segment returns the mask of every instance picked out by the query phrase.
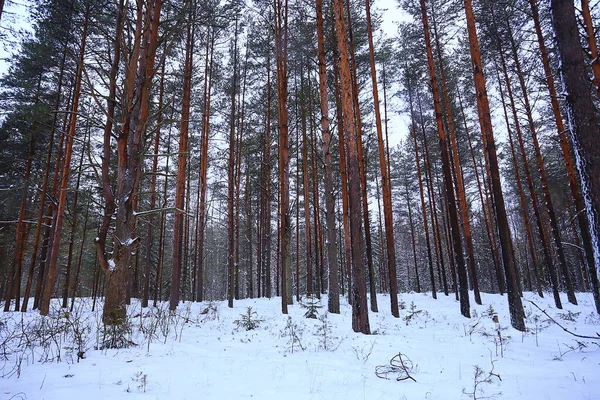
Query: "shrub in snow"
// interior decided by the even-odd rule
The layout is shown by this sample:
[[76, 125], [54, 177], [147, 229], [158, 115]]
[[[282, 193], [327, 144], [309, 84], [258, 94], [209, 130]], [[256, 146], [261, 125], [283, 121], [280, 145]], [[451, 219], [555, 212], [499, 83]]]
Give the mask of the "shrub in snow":
[[287, 351], [293, 353], [294, 351], [299, 349], [303, 351], [307, 348], [302, 342], [302, 335], [303, 331], [302, 328], [292, 321], [292, 317], [288, 316], [286, 325], [281, 332], [281, 337], [288, 337], [287, 347]]

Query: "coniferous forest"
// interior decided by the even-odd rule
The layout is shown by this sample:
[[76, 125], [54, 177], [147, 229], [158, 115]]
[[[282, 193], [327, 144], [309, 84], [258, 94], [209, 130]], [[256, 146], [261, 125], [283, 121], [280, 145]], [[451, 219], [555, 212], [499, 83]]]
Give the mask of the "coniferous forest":
[[[468, 318], [470, 301], [481, 303], [480, 292], [507, 293], [512, 326], [523, 330], [522, 290], [550, 295], [561, 309], [560, 292], [577, 305], [577, 292], [591, 291], [600, 310], [598, 290], [599, 128], [600, 65], [595, 32], [597, 10], [587, 2], [552, 1], [549, 8], [535, 1], [479, 2], [403, 1], [397, 9], [372, 14], [369, 2], [291, 4], [287, 1], [263, 2], [107, 2], [63, 0], [33, 2], [31, 12], [33, 32], [20, 40], [20, 49], [2, 78], [1, 170], [0, 285], [5, 311], [35, 309], [47, 315], [51, 298], [60, 297], [65, 308], [74, 297], [103, 298], [105, 324], [121, 324], [130, 298], [140, 298], [144, 306], [169, 299], [172, 311], [183, 301], [227, 299], [230, 307], [239, 298], [280, 296], [282, 312], [300, 296], [329, 293], [328, 312], [339, 311], [339, 295], [353, 304], [353, 330], [369, 334], [368, 308], [377, 312], [376, 292], [391, 294], [391, 314], [398, 316], [397, 293], [402, 290], [457, 296], [462, 314]], [[405, 12], [394, 37], [384, 37], [379, 29], [386, 13]], [[394, 147], [389, 145], [390, 114], [400, 115], [407, 130]]]
[[[559, 310], [591, 292], [596, 313], [600, 312], [600, 63], [597, 40], [600, 21], [598, 2], [560, 0], [400, 0], [383, 5], [360, 0], [221, 0], [36, 0], [28, 3], [30, 30], [21, 30], [0, 2], [1, 41], [15, 49], [0, 80], [0, 293], [4, 314], [33, 311], [47, 317], [58, 308], [72, 312], [78, 298], [90, 298], [102, 311], [102, 324], [113, 329], [130, 324], [127, 305], [139, 300], [142, 310], [165, 303], [173, 313], [185, 303], [225, 301], [230, 308], [243, 299], [276, 298], [283, 314], [303, 299], [325, 299], [328, 313], [340, 313], [340, 303], [351, 305], [352, 331], [373, 334], [373, 312], [386, 312], [399, 319], [403, 293], [427, 293], [433, 298], [456, 298], [455, 314], [474, 319], [473, 306], [482, 305], [482, 294], [499, 294], [507, 305], [506, 319], [517, 332], [528, 330], [524, 293], [534, 293]], [[401, 16], [393, 29], [383, 29], [390, 17]]]

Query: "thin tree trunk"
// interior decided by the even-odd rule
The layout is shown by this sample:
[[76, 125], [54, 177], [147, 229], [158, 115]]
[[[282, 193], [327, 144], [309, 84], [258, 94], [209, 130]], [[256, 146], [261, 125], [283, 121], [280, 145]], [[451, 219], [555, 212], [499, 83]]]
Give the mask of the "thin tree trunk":
[[[449, 294], [447, 281], [442, 239], [438, 215], [437, 203], [433, 186], [433, 179], [429, 149], [425, 128], [420, 94], [417, 87], [417, 103], [419, 111], [421, 130], [425, 152], [425, 182], [428, 194], [430, 214], [432, 215], [432, 225], [434, 242], [434, 246], [438, 259], [437, 267], [438, 271], [438, 277], [442, 282], [443, 289], [446, 296]], [[430, 269], [430, 280], [432, 287], [432, 298], [437, 299], [435, 283], [435, 275], [432, 266]]]
[[[62, 296], [62, 308], [67, 308], [68, 306], [69, 291], [71, 284], [72, 264], [75, 236], [77, 229], [78, 214], [77, 210], [79, 195], [83, 162], [85, 151], [85, 143], [84, 143], [81, 150], [81, 154], [78, 166], [78, 172], [72, 207], [73, 213], [72, 223], [70, 235], [66, 268]], [[87, 140], [89, 143], [89, 132], [86, 131]], [[87, 129], [89, 131], [89, 125]]]
[[[162, 300], [162, 281], [164, 258], [165, 229], [166, 223], [166, 208], [168, 203], [167, 198], [169, 171], [169, 161], [170, 157], [167, 156], [165, 168], [165, 177], [163, 189], [163, 200], [161, 208], [162, 210], [160, 216], [159, 239], [157, 258], [157, 268], [154, 292], [153, 307], [156, 307], [158, 300]], [[170, 154], [171, 144], [171, 131], [172, 127], [170, 124], [167, 137], [167, 154]], [[170, 119], [172, 120], [174, 112], [172, 108]]]
[[458, 221], [458, 214], [450, 168], [450, 161], [447, 140], [443, 125], [441, 105], [439, 94], [430, 38], [427, 11], [425, 0], [421, 0], [422, 19], [424, 31], [430, 76], [431, 80], [434, 101], [434, 105], [442, 160], [442, 168], [449, 212], [449, 220], [451, 227], [453, 243], [454, 256], [457, 264], [457, 268], [459, 283], [459, 293], [461, 313], [465, 317], [470, 318], [470, 310], [466, 269], [464, 261]]
[[464, 181], [458, 152], [458, 148], [454, 124], [454, 120], [451, 109], [449, 92], [447, 87], [445, 69], [442, 54], [442, 50], [435, 20], [433, 17], [433, 23], [434, 37], [436, 44], [438, 62], [440, 70], [440, 75], [447, 119], [450, 138], [449, 152], [451, 153], [456, 171], [456, 193], [457, 191], [459, 209], [461, 214], [465, 241], [468, 258], [467, 266], [470, 280], [474, 293], [475, 302], [480, 305], [482, 304], [477, 275], [477, 269], [475, 259], [475, 255], [467, 204]]
[[[306, 118], [306, 109], [305, 102], [307, 102], [304, 84], [304, 80], [301, 67], [300, 73], [301, 75], [301, 87], [300, 112], [302, 136], [302, 184], [303, 188], [305, 237], [306, 275], [306, 295], [310, 297], [313, 293], [313, 268], [311, 238], [310, 207], [309, 184], [308, 157], [308, 144]], [[299, 241], [298, 236], [296, 241]], [[297, 283], [299, 287], [299, 280]]]
[[562, 309], [562, 305], [558, 288], [558, 282], [553, 263], [553, 259], [550, 252], [550, 246], [540, 210], [539, 204], [533, 183], [527, 160], [527, 155], [516, 108], [510, 80], [508, 74], [505, 60], [500, 43], [498, 41], [500, 58], [506, 86], [518, 140], [526, 180], [531, 200], [539, 236], [542, 243], [542, 248], [544, 256], [544, 261], [550, 275], [556, 308]]
[[[424, 193], [422, 175], [421, 170], [418, 144], [414, 119], [413, 105], [411, 88], [409, 88], [409, 101], [411, 120], [411, 129], [415, 153], [415, 161], [417, 169], [417, 174], [419, 186], [419, 191], [421, 207], [421, 211], [423, 219], [425, 234], [428, 264], [432, 288], [432, 294], [435, 299], [437, 296], [435, 286], [434, 269], [431, 249], [431, 245], [425, 200]], [[415, 260], [415, 270], [417, 282], [417, 292], [420, 293], [420, 283], [416, 263], [416, 252], [414, 256]], [[410, 219], [412, 220], [411, 212], [409, 212]]]
[[336, 111], [339, 140], [339, 150], [340, 164], [342, 208], [342, 214], [344, 234], [344, 239], [346, 262], [348, 294], [348, 301], [351, 306], [352, 303], [352, 267], [350, 228], [349, 216], [348, 193], [348, 184], [345, 143], [345, 136], [343, 127], [345, 117], [342, 108], [342, 99], [340, 91], [340, 76], [338, 62], [338, 58], [335, 53], [333, 62], [334, 66], [335, 85]]
[[329, 127], [329, 117], [328, 98], [324, 32], [323, 25], [322, 0], [316, 0], [317, 35], [318, 49], [319, 87], [320, 102], [323, 162], [323, 169], [324, 191], [326, 210], [326, 222], [327, 246], [326, 257], [328, 268], [328, 312], [340, 314], [339, 292], [337, 247], [335, 228], [335, 201], [333, 193], [333, 183], [332, 160], [330, 147], [331, 143], [331, 133]]
[[231, 82], [231, 101], [230, 124], [229, 140], [228, 163], [228, 175], [227, 218], [228, 222], [227, 226], [228, 248], [228, 270], [228, 283], [227, 296], [229, 309], [233, 307], [234, 293], [234, 282], [235, 236], [234, 196], [235, 174], [235, 164], [236, 136], [235, 132], [236, 108], [237, 70], [237, 46], [239, 22], [236, 16], [234, 38], [233, 61], [233, 74]]
[[275, 16], [275, 39], [277, 70], [279, 135], [279, 166], [280, 188], [280, 236], [281, 246], [280, 250], [282, 313], [287, 314], [292, 294], [290, 288], [291, 279], [289, 272], [291, 265], [290, 238], [291, 234], [289, 195], [289, 146], [287, 100], [288, 95], [287, 82], [287, 53], [288, 31], [288, 0], [275, 0], [274, 4]]
[[499, 91], [504, 113], [505, 119], [513, 163], [513, 166], [515, 170], [515, 177], [519, 194], [520, 203], [523, 214], [523, 218], [525, 227], [527, 240], [534, 268], [536, 280], [536, 284], [539, 296], [543, 298], [543, 294], [537, 266], [538, 266], [538, 260], [531, 230], [529, 214], [525, 198], [520, 175], [516, 152], [515, 151], [511, 128], [510, 129], [508, 114], [504, 98], [504, 92], [502, 88], [503, 84], [500, 79], [500, 76], [498, 72], [498, 77]]
[[200, 166], [199, 183], [200, 198], [198, 227], [199, 231], [198, 238], [198, 250], [196, 256], [198, 259], [198, 269], [196, 273], [196, 291], [197, 301], [204, 301], [204, 254], [206, 221], [206, 202], [207, 182], [208, 160], [208, 150], [210, 123], [211, 92], [213, 75], [214, 43], [215, 45], [215, 32], [213, 29], [210, 40], [210, 59], [204, 91], [205, 91], [203, 113], [201, 140], [201, 155]]
[[90, 204], [88, 202], [86, 209], [82, 231], [82, 239], [81, 239], [75, 276], [70, 288], [71, 303], [70, 308], [70, 312], [73, 312], [75, 300], [80, 284], [80, 274], [82, 265], [83, 257], [83, 252], [85, 244], [87, 232], [88, 220], [89, 212], [90, 208]]
[[387, 260], [390, 285], [391, 312], [394, 317], [399, 318], [397, 277], [396, 270], [395, 244], [393, 224], [392, 196], [384, 146], [382, 125], [379, 104], [379, 98], [377, 86], [377, 78], [372, 29], [370, 7], [370, 0], [365, 0], [366, 10], [367, 31], [368, 35], [371, 70], [371, 76], [378, 143], [379, 156], [381, 176], [384, 210], [384, 215], [387, 249]]
[[567, 293], [568, 301], [577, 306], [577, 301], [572, 284], [562, 241], [560, 233], [556, 214], [550, 193], [547, 175], [541, 152], [526, 86], [518, 55], [517, 49], [510, 26], [508, 24], [508, 35], [510, 39], [512, 52], [519, 81], [526, 113], [533, 142], [541, 184], [547, 212], [550, 222], [552, 236], [556, 247], [559, 263], [562, 273]]
[[79, 56], [73, 98], [72, 112], [66, 142], [65, 157], [63, 163], [59, 195], [54, 228], [54, 239], [50, 252], [48, 265], [47, 266], [45, 284], [40, 303], [40, 315], [48, 315], [49, 311], [51, 297], [56, 279], [58, 258], [58, 254], [60, 250], [60, 241], [63, 224], [67, 198], [66, 198], [73, 144], [76, 131], [76, 124], [78, 112], [85, 53], [89, 15], [89, 4], [86, 9], [81, 39]]
[[[172, 312], [177, 308], [180, 299], [181, 281], [181, 276], [184, 254], [184, 218], [186, 218], [186, 214], [184, 210], [186, 199], [186, 179], [188, 152], [188, 145], [190, 112], [192, 69], [193, 64], [194, 30], [191, 22], [188, 22], [184, 68], [183, 85], [183, 93], [178, 156], [175, 202], [174, 229], [173, 234], [173, 254], [171, 282], [170, 303], [169, 307]], [[190, 18], [193, 19], [194, 12], [190, 12]]]

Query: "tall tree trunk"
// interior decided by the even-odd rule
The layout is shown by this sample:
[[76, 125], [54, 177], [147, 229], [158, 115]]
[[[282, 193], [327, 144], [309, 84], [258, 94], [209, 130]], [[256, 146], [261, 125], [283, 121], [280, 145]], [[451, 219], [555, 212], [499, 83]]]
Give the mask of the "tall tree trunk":
[[376, 66], [374, 49], [370, 7], [370, 0], [365, 0], [366, 10], [366, 17], [371, 69], [371, 76], [378, 144], [379, 156], [381, 175], [384, 210], [384, 215], [387, 249], [387, 260], [390, 285], [391, 312], [394, 317], [399, 318], [398, 299], [398, 292], [396, 272], [395, 243], [393, 225], [393, 212], [392, 208], [390, 180], [388, 176], [388, 171], [384, 146], [382, 125], [379, 104], [379, 98], [377, 84]]
[[199, 231], [198, 236], [198, 250], [196, 256], [198, 259], [198, 266], [196, 274], [196, 301], [204, 301], [204, 254], [206, 221], [206, 202], [207, 182], [208, 160], [208, 147], [209, 139], [211, 98], [213, 73], [214, 47], [215, 43], [215, 30], [213, 29], [210, 36], [210, 58], [207, 75], [204, 87], [204, 98], [205, 100], [203, 105], [201, 143], [201, 154], [199, 180], [199, 191], [200, 199], [199, 208], [198, 227]]
[[[431, 160], [425, 128], [420, 94], [417, 87], [417, 103], [419, 111], [419, 115], [421, 130], [425, 152], [425, 182], [427, 189], [430, 213], [432, 216], [432, 224], [434, 243], [434, 247], [436, 251], [438, 261], [437, 266], [439, 279], [443, 281], [443, 289], [446, 296], [449, 294], [448, 289], [442, 241], [438, 218], [437, 208], [434, 189], [433, 191]], [[437, 300], [437, 295], [435, 283], [435, 272], [434, 274], [433, 264], [430, 268], [430, 282], [432, 286], [432, 297]]]
[[326, 247], [326, 257], [328, 268], [328, 312], [339, 314], [340, 312], [337, 247], [335, 228], [335, 201], [333, 193], [333, 183], [332, 160], [330, 147], [331, 143], [331, 134], [329, 126], [329, 116], [327, 83], [326, 60], [325, 53], [322, 4], [322, 0], [316, 0], [316, 16], [317, 20], [316, 27], [317, 27], [319, 87], [320, 107], [321, 117], [320, 115], [322, 138], [324, 194], [326, 206], [326, 232], [327, 236]]
[[559, 293], [558, 282], [552, 256], [550, 252], [550, 245], [548, 241], [547, 234], [542, 217], [539, 204], [527, 160], [527, 155], [513, 94], [505, 60], [500, 41], [498, 41], [500, 59], [505, 80], [506, 87], [512, 112], [523, 165], [526, 180], [531, 200], [539, 236], [542, 243], [542, 248], [544, 256], [544, 261], [551, 278], [554, 298], [556, 307], [561, 309], [562, 305]]
[[504, 92], [502, 88], [504, 84], [500, 79], [499, 71], [498, 73], [498, 79], [499, 91], [504, 113], [507, 130], [513, 163], [513, 167], [515, 170], [515, 177], [519, 194], [520, 203], [523, 214], [523, 218], [527, 240], [535, 273], [536, 280], [536, 284], [540, 297], [543, 297], [542, 289], [538, 271], [538, 260], [531, 230], [531, 226], [528, 209], [525, 199], [524, 191], [522, 186], [521, 175], [519, 169], [513, 138], [512, 131], [510, 127], [508, 114], [504, 97]]
[[101, 270], [108, 270], [108, 264], [106, 254], [106, 240], [116, 206], [114, 194], [110, 178], [111, 140], [113, 133], [113, 123], [115, 115], [117, 82], [121, 53], [121, 47], [123, 35], [125, 9], [124, 4], [124, 0], [119, 0], [113, 46], [113, 55], [109, 80], [109, 93], [107, 101], [107, 114], [103, 132], [103, 151], [101, 171], [102, 177], [102, 192], [104, 199], [104, 213], [100, 227], [95, 242], [95, 246], [99, 265]]
[[[192, 70], [193, 62], [194, 34], [193, 24], [190, 20], [187, 25], [187, 33], [185, 59], [184, 66], [182, 106], [178, 156], [175, 202], [175, 207], [173, 241], [173, 254], [171, 282], [170, 303], [169, 307], [171, 311], [174, 311], [179, 303], [182, 277], [181, 276], [183, 262], [184, 240], [184, 218], [186, 218], [185, 208], [186, 192], [186, 181], [190, 111]], [[190, 19], [193, 20], [194, 11], [190, 11]]]
[[[301, 68], [300, 72], [301, 76], [301, 102], [300, 106], [302, 139], [302, 178], [304, 209], [305, 240], [306, 270], [306, 295], [310, 297], [313, 293], [313, 269], [311, 237], [310, 208], [309, 183], [308, 158], [308, 145], [306, 117], [306, 107], [305, 102], [308, 101], [304, 84], [304, 79]], [[300, 241], [297, 236], [297, 241]], [[299, 282], [297, 284], [299, 288]]]
[[367, 270], [369, 278], [369, 286], [371, 311], [376, 312], [378, 311], [376, 292], [372, 251], [372, 246], [368, 200], [368, 191], [366, 175], [366, 160], [362, 140], [363, 132], [360, 105], [359, 102], [358, 77], [357, 73], [358, 67], [356, 59], [354, 38], [352, 22], [352, 16], [350, 6], [350, 2], [346, 2], [346, 15], [348, 22], [347, 27], [351, 74], [353, 94], [354, 112], [355, 123], [357, 128], [358, 138], [358, 152], [360, 173], [362, 202], [362, 213], [365, 232], [364, 233], [365, 247], [367, 259]]
[[277, 71], [278, 103], [279, 138], [279, 168], [280, 190], [280, 236], [281, 246], [280, 251], [282, 314], [288, 314], [288, 306], [292, 295], [290, 288], [291, 278], [289, 273], [291, 266], [291, 257], [290, 244], [291, 230], [289, 196], [289, 146], [287, 100], [288, 95], [287, 72], [288, 13], [288, 0], [274, 0], [275, 18], [275, 40]]
[[227, 221], [228, 253], [227, 263], [228, 267], [227, 272], [228, 281], [227, 290], [228, 307], [233, 308], [234, 292], [234, 284], [235, 236], [234, 194], [235, 176], [235, 167], [236, 133], [235, 129], [236, 113], [237, 66], [237, 46], [239, 23], [236, 16], [235, 25], [233, 57], [233, 74], [231, 82], [231, 102], [230, 125], [229, 140], [228, 163], [228, 184], [227, 207]]
[[511, 323], [514, 328], [523, 331], [525, 330], [523, 306], [519, 294], [519, 289], [516, 265], [508, 221], [501, 186], [499, 170], [488, 99], [484, 75], [471, 0], [464, 0], [470, 48], [477, 102], [478, 115], [486, 152], [490, 167], [494, 203], [498, 224], [498, 228], [507, 283], [507, 291]]
[[[417, 174], [419, 186], [419, 191], [422, 217], [423, 217], [427, 253], [427, 257], [432, 288], [432, 292], [434, 299], [437, 296], [435, 288], [434, 268], [432, 256], [428, 222], [425, 199], [424, 195], [423, 182], [420, 163], [419, 150], [416, 129], [416, 125], [414, 121], [414, 114], [411, 88], [409, 88], [409, 103], [411, 119], [411, 130], [415, 153], [415, 161], [417, 169]], [[420, 283], [417, 269], [415, 265], [415, 271], [417, 279], [417, 292], [420, 292]], [[416, 253], [415, 255], [415, 263], [416, 265]], [[412, 218], [409, 212], [409, 216]]]
[[157, 180], [158, 162], [160, 147], [162, 117], [164, 102], [164, 87], [165, 65], [164, 57], [161, 63], [161, 74], [159, 88], [159, 93], [157, 123], [154, 141], [154, 149], [150, 192], [150, 202], [149, 209], [150, 213], [148, 219], [148, 229], [146, 239], [146, 250], [144, 264], [144, 271], [141, 307], [148, 307], [150, 282], [151, 269], [153, 262], [154, 234], [155, 227], [154, 224], [155, 218], [154, 211], [156, 204], [156, 194]]
[[334, 66], [336, 109], [336, 114], [337, 120], [340, 164], [342, 208], [342, 218], [344, 234], [344, 241], [346, 268], [347, 272], [348, 300], [349, 304], [352, 304], [352, 277], [350, 225], [349, 218], [348, 191], [348, 184], [345, 143], [345, 136], [343, 127], [345, 117], [342, 108], [342, 96], [340, 92], [340, 74], [337, 54], [334, 53], [334, 57], [333, 62]]
[[[597, 270], [599, 268], [594, 257], [594, 248], [590, 231], [589, 221], [584, 210], [584, 203], [575, 174], [575, 163], [571, 155], [571, 149], [567, 137], [560, 110], [558, 98], [555, 87], [553, 74], [550, 65], [549, 58], [540, 24], [537, 4], [536, 0], [530, 0], [530, 4], [543, 65], [550, 97], [554, 117], [558, 133], [561, 150], [565, 161], [565, 165], [571, 193], [575, 207], [578, 222], [583, 244], [585, 258], [591, 277], [596, 309], [600, 313], [600, 291]], [[600, 61], [596, 58], [596, 65]]]
[[[165, 173], [165, 177], [162, 195], [163, 200], [161, 208], [162, 210], [160, 214], [159, 240], [157, 258], [157, 268], [154, 292], [153, 307], [156, 307], [159, 299], [162, 300], [162, 287], [163, 281], [162, 277], [163, 273], [164, 255], [165, 232], [166, 220], [166, 209], [168, 202], [167, 197], [170, 165], [169, 164], [170, 157], [166, 157]], [[167, 154], [170, 154], [171, 149], [172, 125], [170, 125], [167, 136]], [[171, 108], [171, 114], [170, 119], [172, 120], [174, 112], [174, 108]]]
[[580, 177], [581, 187], [586, 213], [588, 218], [594, 251], [596, 273], [600, 268], [600, 252], [599, 245], [600, 223], [600, 159], [600, 151], [598, 147], [598, 137], [600, 137], [600, 121], [589, 88], [589, 84], [580, 42], [574, 4], [565, 0], [551, 0], [550, 6], [556, 42], [560, 54], [561, 76], [563, 86], [566, 90], [567, 112], [574, 152]]
[[[69, 292], [71, 284], [72, 266], [73, 253], [75, 241], [75, 235], [77, 230], [78, 214], [77, 210], [82, 171], [83, 161], [86, 150], [85, 141], [82, 146], [80, 158], [78, 166], [78, 170], [77, 178], [72, 206], [73, 213], [71, 230], [69, 240], [68, 252], [62, 296], [62, 308], [67, 308], [68, 304]], [[89, 144], [89, 123], [88, 125], [84, 141], [85, 139]]]
[[[473, 287], [475, 302], [480, 305], [482, 304], [477, 275], [477, 269], [475, 259], [475, 254], [471, 230], [471, 225], [469, 219], [468, 208], [461, 165], [459, 157], [457, 141], [454, 126], [454, 119], [451, 109], [449, 92], [447, 86], [445, 70], [442, 54], [442, 50], [436, 24], [435, 18], [433, 18], [433, 26], [435, 40], [443, 94], [450, 138], [450, 142], [449, 151], [452, 157], [456, 172], [456, 190], [460, 207], [459, 208], [461, 214], [465, 241], [468, 258], [467, 264], [471, 286]], [[432, 9], [433, 17], [435, 16]]]
[[154, 73], [154, 64], [158, 39], [158, 30], [162, 0], [149, 0], [145, 3], [139, 3], [136, 12], [136, 28], [133, 47], [127, 64], [125, 81], [123, 123], [117, 138], [117, 151], [118, 155], [116, 201], [117, 206], [115, 236], [113, 251], [114, 259], [108, 261], [105, 251], [97, 251], [100, 264], [106, 275], [106, 293], [103, 314], [103, 322], [108, 325], [120, 325], [125, 322], [128, 278], [128, 271], [131, 265], [132, 254], [138, 245], [134, 235], [135, 221], [134, 202], [139, 186], [139, 170], [141, 162], [141, 156], [145, 146], [144, 140], [149, 111], [149, 93]]
[[348, 49], [343, 4], [342, 0], [334, 0], [335, 26], [338, 52], [340, 56], [339, 63], [343, 113], [344, 113], [344, 126], [339, 128], [345, 132], [345, 143], [348, 157], [349, 199], [350, 225], [352, 248], [352, 277], [353, 283], [352, 290], [353, 296], [352, 327], [355, 332], [370, 333], [367, 305], [366, 285], [364, 271], [362, 237], [360, 217], [361, 217], [361, 189], [358, 130], [356, 124], [353, 94], [352, 81], [348, 59]]
[[[493, 225], [492, 218], [489, 214], [487, 204], [484, 199], [481, 180], [475, 156], [475, 152], [473, 146], [470, 133], [468, 127], [460, 93], [457, 93], [462, 116], [463, 123], [470, 151], [473, 164], [473, 169], [475, 174], [478, 192], [480, 200], [487, 238], [490, 244], [490, 248], [492, 253], [494, 268], [499, 289], [501, 296], [506, 290], [505, 280], [500, 266], [497, 245], [495, 237], [495, 229]], [[539, 286], [539, 293], [541, 293], [541, 286]]]
[[552, 236], [556, 247], [558, 257], [559, 265], [561, 269], [569, 303], [577, 305], [577, 300], [574, 291], [560, 233], [556, 214], [550, 193], [547, 175], [541, 152], [526, 86], [516, 46], [509, 23], [508, 26], [508, 36], [510, 40], [512, 52], [519, 81], [526, 113], [528, 120], [530, 132], [532, 136], [537, 165], [547, 212], [550, 222]]
[[425, 0], [421, 0], [422, 19], [428, 60], [429, 72], [431, 80], [437, 126], [437, 130], [439, 138], [442, 162], [442, 169], [449, 212], [449, 220], [451, 227], [453, 242], [454, 257], [456, 261], [459, 281], [459, 293], [461, 313], [465, 317], [470, 318], [470, 310], [468, 290], [467, 276], [463, 253], [458, 220], [458, 214], [450, 167], [450, 161], [447, 141], [443, 123], [441, 105], [430, 37], [427, 10]]
[[40, 315], [46, 315], [49, 313], [50, 302], [56, 279], [58, 258], [58, 254], [60, 250], [60, 241], [67, 199], [67, 189], [69, 177], [73, 145], [76, 131], [76, 125], [84, 64], [84, 60], [87, 37], [87, 33], [89, 17], [89, 4], [86, 9], [83, 25], [83, 30], [81, 38], [80, 49], [74, 89], [72, 110], [68, 133], [66, 139], [65, 157], [63, 163], [62, 172], [54, 230], [54, 239], [50, 253], [46, 272], [45, 284], [40, 303]]

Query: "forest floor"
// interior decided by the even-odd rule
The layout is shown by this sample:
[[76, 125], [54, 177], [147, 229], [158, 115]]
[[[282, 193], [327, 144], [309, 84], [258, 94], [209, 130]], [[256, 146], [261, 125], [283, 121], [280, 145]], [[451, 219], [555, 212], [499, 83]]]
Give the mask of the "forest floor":
[[[600, 330], [600, 317], [595, 313], [591, 294], [578, 294], [579, 306], [569, 305], [565, 296], [563, 310], [555, 309], [550, 293], [543, 300], [533, 293], [524, 293], [524, 299], [535, 302], [548, 316], [528, 301], [524, 301], [528, 332], [522, 333], [510, 327], [506, 296], [482, 294], [483, 306], [472, 303], [472, 319], [460, 316], [458, 302], [451, 296], [410, 293], [400, 295], [401, 310], [399, 319], [391, 317], [388, 295], [378, 295], [379, 313], [369, 312], [372, 335], [355, 334], [351, 328], [351, 307], [343, 299], [341, 315], [326, 314], [326, 295], [312, 307], [320, 317], [316, 319], [304, 318], [308, 308], [295, 304], [289, 308], [289, 317], [280, 313], [280, 298], [235, 301], [234, 308], [230, 310], [225, 302], [183, 303], [174, 315], [168, 312], [168, 303], [142, 310], [137, 302], [130, 306], [130, 327], [122, 334], [130, 347], [118, 349], [100, 349], [111, 335], [101, 330], [101, 312], [97, 309], [91, 312], [91, 299], [78, 299], [73, 312], [68, 314], [56, 306], [49, 317], [42, 318], [36, 313], [0, 313], [0, 399], [223, 399], [326, 399], [407, 400], [428, 399], [600, 399], [600, 340], [578, 338], [566, 332], [547, 316], [575, 334], [595, 337]], [[257, 326], [252, 330], [246, 330], [254, 321]]]

